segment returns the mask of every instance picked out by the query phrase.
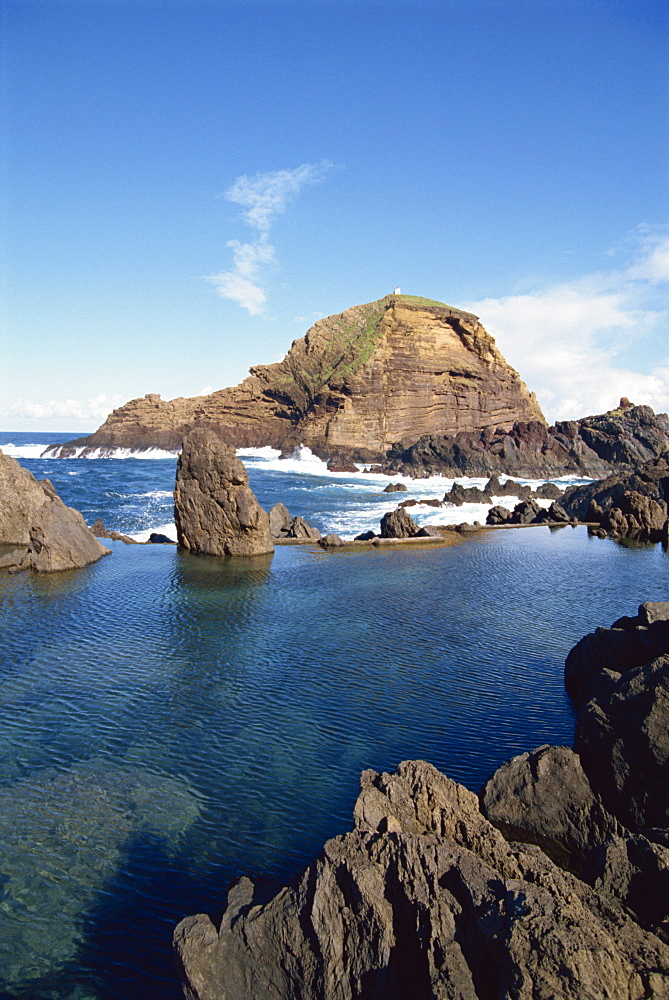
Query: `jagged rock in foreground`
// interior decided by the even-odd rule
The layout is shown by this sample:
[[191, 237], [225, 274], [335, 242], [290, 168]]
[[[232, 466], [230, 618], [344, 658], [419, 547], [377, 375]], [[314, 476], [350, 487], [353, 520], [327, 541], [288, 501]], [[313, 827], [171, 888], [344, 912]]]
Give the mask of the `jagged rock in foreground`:
[[600, 790], [605, 804], [633, 831], [669, 826], [669, 603], [653, 602], [640, 606], [637, 617], [619, 619], [611, 629], [600, 629], [581, 640], [566, 659], [565, 674], [567, 687], [579, 710], [576, 728], [575, 747], [592, 784]]
[[353, 832], [330, 840], [294, 888], [285, 888], [270, 903], [254, 905], [254, 883], [244, 878], [231, 889], [219, 929], [204, 914], [187, 918], [176, 928], [175, 943], [187, 997], [191, 1000], [355, 1000], [487, 1000], [492, 997], [519, 1000], [559, 997], [563, 1000], [622, 1000], [669, 997], [669, 947], [653, 933], [641, 928], [613, 897], [598, 892], [556, 866], [538, 847], [508, 843], [482, 814], [476, 796], [421, 761], [402, 763], [395, 774], [363, 773]]
[[248, 485], [248, 478], [245, 468], [231, 447], [212, 431], [204, 428], [196, 428], [184, 440], [177, 467], [175, 489], [175, 518], [178, 546], [196, 554], [223, 556], [251, 556], [274, 552], [269, 515], [260, 505]]
[[0, 451], [0, 546], [6, 547], [0, 554], [0, 569], [11, 570], [32, 569], [42, 573], [82, 567], [94, 562], [111, 551], [102, 545], [87, 527], [81, 514], [63, 503], [49, 480], [38, 482], [32, 474], [15, 460]]
[[649, 406], [633, 406], [628, 403], [604, 414], [586, 417], [576, 421], [562, 421], [550, 427], [539, 421], [517, 421], [512, 428], [487, 428], [478, 432], [460, 432], [455, 435], [430, 434], [413, 443], [402, 440], [393, 445], [381, 470], [389, 474], [400, 473], [420, 477], [437, 474], [452, 476], [481, 476], [495, 474], [519, 475], [531, 478], [549, 478], [570, 474], [599, 478], [608, 475], [614, 468], [629, 472], [638, 464], [656, 458], [669, 448], [669, 420], [666, 414], [655, 414]]
[[302, 339], [295, 341], [281, 363], [251, 368], [251, 375], [238, 386], [200, 397], [165, 401], [155, 394], [131, 401], [113, 412], [94, 434], [47, 451], [65, 458], [81, 449], [150, 448], [178, 448], [184, 435], [196, 424], [211, 426], [235, 448], [271, 445], [286, 452], [303, 443], [322, 458], [335, 459], [339, 467], [350, 465], [350, 460], [380, 460], [395, 441], [414, 442], [422, 435], [512, 427], [515, 421], [545, 421], [538, 405], [475, 316], [438, 302], [407, 295], [391, 295], [318, 321]]
[[508, 839], [537, 844], [560, 866], [581, 874], [592, 849], [602, 844], [609, 835], [622, 833], [622, 826], [604, 807], [599, 796], [593, 791], [577, 754], [567, 747], [543, 746], [533, 751], [516, 756], [501, 766], [482, 788], [480, 795], [484, 814]]

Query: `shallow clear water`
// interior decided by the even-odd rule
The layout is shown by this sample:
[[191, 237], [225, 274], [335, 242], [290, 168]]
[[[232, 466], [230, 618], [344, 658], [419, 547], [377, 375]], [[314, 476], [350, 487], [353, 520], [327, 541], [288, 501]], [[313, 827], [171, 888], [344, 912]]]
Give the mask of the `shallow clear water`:
[[[88, 569], [42, 577], [28, 574], [0, 577], [0, 996], [36, 1000], [176, 1000], [181, 996], [169, 951], [172, 929], [182, 915], [221, 908], [229, 881], [243, 873], [264, 876], [268, 890], [299, 872], [328, 837], [348, 829], [360, 772], [364, 767], [391, 770], [403, 759], [424, 758], [474, 790], [507, 757], [545, 742], [571, 743], [574, 719], [561, 681], [564, 656], [582, 635], [651, 599], [667, 599], [669, 562], [660, 547], [628, 548], [588, 536], [584, 528], [540, 528], [483, 533], [452, 549], [325, 552], [316, 547], [281, 547], [272, 557], [238, 561], [188, 557], [170, 546], [113, 546], [113, 554]], [[137, 532], [162, 523], [147, 494], [170, 489], [175, 464], [157, 460], [45, 462], [29, 458], [23, 463], [54, 481], [66, 501], [119, 527], [134, 522]], [[284, 490], [321, 505], [322, 518], [348, 515], [341, 499], [324, 506], [314, 483], [294, 470], [283, 477]], [[281, 473], [257, 473], [256, 490], [266, 507], [280, 498]]]

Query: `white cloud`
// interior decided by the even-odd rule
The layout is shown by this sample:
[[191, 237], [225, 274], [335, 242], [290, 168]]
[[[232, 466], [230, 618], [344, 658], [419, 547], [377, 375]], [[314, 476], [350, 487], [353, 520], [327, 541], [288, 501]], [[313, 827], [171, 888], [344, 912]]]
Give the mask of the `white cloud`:
[[267, 232], [276, 216], [284, 212], [291, 197], [296, 196], [305, 185], [320, 182], [332, 165], [328, 160], [315, 164], [303, 164], [292, 170], [284, 170], [256, 174], [254, 178], [242, 174], [225, 193], [225, 199], [245, 207], [244, 217], [247, 223], [263, 232]]
[[233, 249], [233, 268], [204, 277], [214, 286], [218, 295], [236, 303], [247, 310], [252, 316], [264, 313], [267, 295], [260, 283], [263, 268], [276, 262], [275, 248], [270, 244], [268, 234], [275, 217], [285, 211], [288, 203], [305, 185], [320, 182], [332, 165], [327, 160], [316, 164], [304, 164], [294, 169], [258, 174], [253, 178], [242, 174], [225, 193], [226, 199], [245, 208], [243, 215], [246, 222], [260, 233], [258, 239], [250, 243], [241, 243], [236, 240], [228, 241], [227, 246]]
[[[647, 237], [628, 266], [528, 293], [467, 303], [464, 307], [480, 316], [482, 324], [492, 334], [504, 356], [537, 395], [548, 420], [572, 419], [613, 408], [624, 394], [636, 404], [650, 404], [657, 412], [669, 409], [669, 314], [656, 306], [657, 284], [669, 281], [669, 238]], [[621, 354], [637, 351], [638, 363], [622, 362]], [[642, 359], [642, 345], [648, 354], [650, 343], [652, 358]]]
[[124, 401], [122, 396], [118, 394], [111, 396], [100, 394], [95, 397], [82, 400], [71, 398], [40, 403], [22, 399], [0, 408], [0, 418], [7, 422], [69, 420], [79, 423], [102, 423], [112, 410]]

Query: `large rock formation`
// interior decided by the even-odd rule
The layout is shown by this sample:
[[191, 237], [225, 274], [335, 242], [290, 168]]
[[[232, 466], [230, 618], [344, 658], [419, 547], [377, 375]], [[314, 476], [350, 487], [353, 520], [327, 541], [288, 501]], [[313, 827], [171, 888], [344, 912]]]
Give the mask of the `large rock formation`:
[[196, 424], [212, 426], [232, 447], [272, 446], [287, 451], [303, 443], [323, 458], [379, 460], [398, 439], [410, 444], [425, 434], [450, 434], [510, 429], [516, 421], [536, 421], [541, 427], [545, 422], [536, 400], [505, 361], [476, 316], [437, 302], [406, 295], [393, 295], [318, 321], [302, 339], [295, 341], [285, 358], [276, 364], [255, 367], [240, 385], [201, 397], [164, 401], [156, 394], [133, 400], [113, 412], [93, 435], [48, 450], [65, 458], [80, 449], [155, 448], [177, 449], [186, 433]]
[[560, 998], [564, 1000], [622, 1000], [669, 997], [669, 947], [653, 933], [641, 928], [612, 896], [598, 892], [554, 864], [539, 848], [508, 843], [482, 814], [476, 796], [423, 762], [404, 762], [393, 775], [363, 772], [352, 832], [329, 841], [294, 888], [286, 888], [267, 904], [254, 902], [254, 884], [246, 878], [232, 888], [219, 927], [203, 914], [184, 919], [175, 932], [175, 943], [188, 1000], [286, 1000], [297, 997], [314, 1000], [464, 1000]]
[[205, 428], [196, 428], [185, 438], [177, 466], [175, 489], [175, 519], [178, 545], [195, 554], [238, 556], [251, 556], [273, 552], [269, 515], [260, 505], [249, 487], [246, 470], [232, 448], [213, 432]]
[[38, 482], [32, 474], [15, 460], [0, 452], [0, 569], [31, 569], [41, 572], [56, 571], [82, 567], [96, 561], [111, 550], [102, 546], [87, 527], [81, 514], [63, 503], [49, 480]]
[[669, 420], [666, 414], [656, 415], [649, 406], [634, 406], [628, 403], [606, 413], [558, 423], [550, 427], [539, 421], [519, 421], [510, 428], [498, 427], [447, 435], [433, 433], [422, 437], [416, 443], [398, 442], [393, 446], [383, 467], [388, 474], [399, 472], [414, 476], [439, 475], [483, 477], [492, 473], [525, 476], [529, 478], [545, 478], [572, 474], [590, 477], [607, 476], [613, 468], [628, 472], [638, 464], [656, 458], [669, 449]]
[[570, 653], [565, 666], [566, 685], [579, 710], [576, 729], [575, 748], [592, 783], [601, 790], [605, 804], [634, 831], [650, 827], [669, 827], [669, 602], [652, 602], [640, 606], [638, 616], [619, 619], [610, 629], [600, 629], [582, 639]]

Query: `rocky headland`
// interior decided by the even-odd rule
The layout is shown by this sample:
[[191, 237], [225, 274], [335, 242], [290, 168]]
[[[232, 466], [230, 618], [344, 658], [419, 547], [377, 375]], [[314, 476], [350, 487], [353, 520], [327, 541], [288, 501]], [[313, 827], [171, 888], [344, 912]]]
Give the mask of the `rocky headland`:
[[513, 758], [497, 770], [477, 796], [422, 761], [403, 762], [393, 774], [364, 771], [351, 832], [330, 840], [302, 876], [268, 902], [257, 898], [254, 883], [245, 877], [230, 889], [224, 915], [215, 923], [204, 913], [184, 919], [176, 929], [174, 941], [186, 996], [191, 1000], [418, 1000], [544, 1000], [667, 1000], [669, 985], [669, 602], [641, 605], [639, 613], [583, 639], [566, 659], [566, 682], [578, 711], [575, 748], [545, 746]]
[[50, 572], [83, 567], [109, 553], [87, 527], [81, 513], [65, 505], [48, 479], [37, 481], [33, 475], [15, 460], [0, 451], [0, 570], [15, 572], [19, 570], [30, 569], [40, 572]]
[[351, 460], [382, 461], [396, 442], [414, 443], [425, 434], [450, 435], [510, 430], [518, 421], [545, 423], [539, 404], [504, 359], [476, 316], [431, 300], [405, 295], [392, 295], [318, 321], [303, 338], [295, 341], [281, 363], [254, 367], [242, 384], [203, 396], [166, 401], [152, 393], [116, 409], [94, 434], [48, 449], [48, 453], [66, 457], [99, 449], [104, 453], [120, 449], [180, 449], [182, 439], [196, 424], [210, 427], [234, 448], [272, 445], [286, 453], [303, 444], [320, 457], [347, 465]]

